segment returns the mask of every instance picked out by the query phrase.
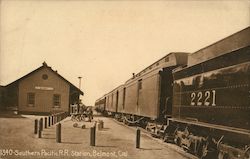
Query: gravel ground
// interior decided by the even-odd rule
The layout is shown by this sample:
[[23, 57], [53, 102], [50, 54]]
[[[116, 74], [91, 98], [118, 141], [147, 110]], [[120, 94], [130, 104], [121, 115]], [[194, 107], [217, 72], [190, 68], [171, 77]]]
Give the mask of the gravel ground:
[[[141, 139], [141, 149], [135, 149], [135, 137], [136, 131], [134, 128], [130, 128], [116, 122], [113, 119], [101, 117], [95, 117], [94, 121], [100, 120], [104, 120], [104, 129], [100, 130], [96, 130], [96, 147], [90, 146], [90, 129], [94, 124], [94, 122], [78, 122], [78, 128], [73, 127], [74, 123], [69, 117], [61, 121], [62, 127], [62, 143], [56, 143], [55, 129], [55, 125], [42, 131], [42, 138], [38, 138], [34, 133], [34, 120], [41, 118], [38, 116], [20, 116], [17, 118], [0, 118], [0, 159], [25, 158], [29, 159], [48, 158], [65, 159], [63, 158], [99, 159], [111, 159], [115, 158], [128, 159], [185, 159], [187, 158], [171, 148], [154, 140], [149, 136], [142, 132]], [[86, 130], [80, 127], [84, 124], [86, 125]]]

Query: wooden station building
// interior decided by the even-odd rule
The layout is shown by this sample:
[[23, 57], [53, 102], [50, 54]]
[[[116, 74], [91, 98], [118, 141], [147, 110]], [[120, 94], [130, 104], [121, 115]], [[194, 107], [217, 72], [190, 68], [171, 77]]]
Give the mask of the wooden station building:
[[9, 108], [16, 109], [21, 114], [49, 114], [59, 112], [70, 112], [70, 105], [79, 102], [79, 96], [84, 94], [83, 92], [55, 71], [44, 62], [42, 66], [38, 68], [24, 76], [9, 84], [5, 86], [1, 86], [0, 108], [11, 109]]

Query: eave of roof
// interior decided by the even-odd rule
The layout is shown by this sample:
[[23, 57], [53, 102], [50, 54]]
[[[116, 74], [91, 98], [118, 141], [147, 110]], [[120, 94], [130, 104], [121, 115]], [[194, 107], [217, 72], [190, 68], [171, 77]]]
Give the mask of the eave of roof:
[[26, 78], [36, 72], [43, 68], [47, 68], [52, 72], [58, 76], [58, 77], [62, 79], [67, 83], [74, 89], [78, 91], [81, 95], [85, 95], [83, 94], [85, 93], [71, 83], [58, 73], [56, 72], [58, 71], [55, 71], [44, 62], [43, 65], [29, 73], [14, 81], [5, 86], [6, 87], [7, 87], [16, 83], [17, 83], [22, 80]]

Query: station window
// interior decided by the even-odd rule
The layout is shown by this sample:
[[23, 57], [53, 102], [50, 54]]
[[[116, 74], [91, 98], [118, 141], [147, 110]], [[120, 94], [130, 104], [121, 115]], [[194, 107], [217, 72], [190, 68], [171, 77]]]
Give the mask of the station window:
[[53, 106], [56, 107], [60, 107], [61, 105], [61, 95], [59, 94], [54, 94], [53, 97]]
[[166, 57], [165, 60], [165, 62], [169, 62], [169, 57]]
[[35, 93], [27, 93], [27, 106], [29, 106], [34, 107], [35, 105]]

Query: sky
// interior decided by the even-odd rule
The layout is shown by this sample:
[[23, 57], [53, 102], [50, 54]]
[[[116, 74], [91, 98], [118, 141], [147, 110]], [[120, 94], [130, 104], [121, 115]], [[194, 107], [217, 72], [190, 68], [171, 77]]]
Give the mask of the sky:
[[132, 76], [132, 73], [137, 73], [157, 60], [171, 52], [194, 52], [232, 34], [245, 28], [250, 25], [250, 1], [244, 0], [219, 1], [214, 0], [202, 1], [181, 1], [157, 0], [159, 1], [147, 0], [92, 0], [0, 0], [0, 85], [5, 85], [10, 83], [41, 66], [44, 61], [61, 75], [78, 87], [79, 83], [78, 76], [82, 77], [81, 88], [85, 94], [82, 98], [83, 103], [87, 105], [93, 105], [96, 99], [97, 99], [123, 83]]

